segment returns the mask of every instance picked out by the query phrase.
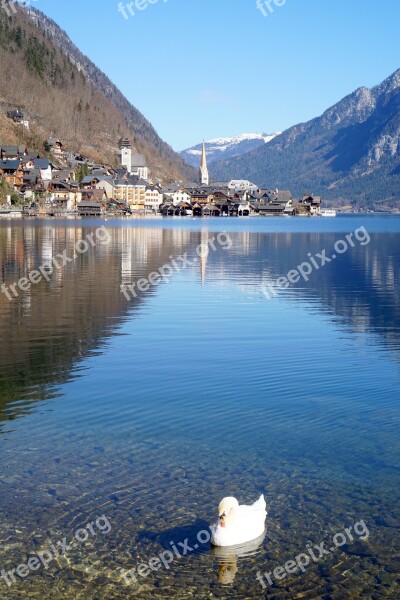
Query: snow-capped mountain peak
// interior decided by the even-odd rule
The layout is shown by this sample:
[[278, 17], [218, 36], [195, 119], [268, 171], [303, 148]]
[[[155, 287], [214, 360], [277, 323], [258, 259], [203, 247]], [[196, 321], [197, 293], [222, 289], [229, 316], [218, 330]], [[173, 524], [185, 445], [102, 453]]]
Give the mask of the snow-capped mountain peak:
[[[272, 134], [262, 133], [245, 133], [232, 137], [214, 138], [206, 141], [207, 158], [209, 163], [241, 155], [246, 153], [260, 146], [270, 142], [276, 137], [282, 133], [280, 131]], [[202, 143], [180, 152], [181, 156], [190, 164], [194, 166], [198, 166], [202, 150]]]

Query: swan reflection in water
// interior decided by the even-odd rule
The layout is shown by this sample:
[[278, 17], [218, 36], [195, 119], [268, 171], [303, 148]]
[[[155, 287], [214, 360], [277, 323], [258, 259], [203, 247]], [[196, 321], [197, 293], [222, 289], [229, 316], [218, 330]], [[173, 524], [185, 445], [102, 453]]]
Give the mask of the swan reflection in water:
[[265, 531], [261, 537], [241, 545], [226, 547], [220, 547], [212, 546], [212, 552], [214, 556], [216, 556], [219, 564], [218, 571], [218, 581], [223, 585], [232, 585], [239, 570], [239, 566], [240, 559], [245, 559], [257, 555], [262, 547], [267, 532]]

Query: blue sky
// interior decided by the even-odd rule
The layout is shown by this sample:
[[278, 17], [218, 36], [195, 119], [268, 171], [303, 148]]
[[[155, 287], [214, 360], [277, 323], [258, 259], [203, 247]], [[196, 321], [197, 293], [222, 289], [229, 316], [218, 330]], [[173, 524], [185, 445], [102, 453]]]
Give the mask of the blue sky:
[[125, 9], [127, 20], [118, 9], [118, 0], [38, 0], [32, 4], [54, 19], [70, 36], [76, 45], [98, 65], [155, 127], [160, 135], [178, 151], [207, 138], [236, 135], [245, 132], [273, 132], [313, 118], [359, 86], [374, 86], [400, 67], [398, 37], [400, 18], [400, 2], [395, 0], [270, 0], [271, 12], [264, 6], [265, 17], [256, 6], [256, 0], [155, 0], [140, 12], [133, 4], [134, 17]]

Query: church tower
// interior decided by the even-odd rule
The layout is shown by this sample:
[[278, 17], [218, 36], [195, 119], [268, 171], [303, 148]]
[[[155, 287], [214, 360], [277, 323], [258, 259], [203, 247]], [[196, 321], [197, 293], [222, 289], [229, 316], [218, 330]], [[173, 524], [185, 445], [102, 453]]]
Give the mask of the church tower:
[[200, 182], [203, 185], [209, 185], [209, 175], [207, 166], [206, 151], [204, 140], [203, 142], [202, 155], [200, 168], [199, 172]]
[[120, 148], [120, 155], [121, 165], [127, 169], [128, 173], [131, 173], [132, 169], [132, 146], [129, 139], [125, 138], [120, 140], [119, 146]]

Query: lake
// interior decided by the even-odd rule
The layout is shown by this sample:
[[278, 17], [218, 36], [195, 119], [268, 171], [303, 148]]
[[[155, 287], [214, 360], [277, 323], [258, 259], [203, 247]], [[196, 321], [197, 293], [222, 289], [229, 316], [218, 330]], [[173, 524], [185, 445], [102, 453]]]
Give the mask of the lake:
[[[400, 216], [354, 215], [332, 219], [272, 218], [228, 219], [42, 220], [0, 221], [1, 282], [7, 286], [0, 295], [0, 591], [1, 599], [161, 599], [252, 598], [287, 599], [400, 598], [400, 463], [399, 458], [400, 340]], [[268, 510], [266, 538], [241, 549], [211, 549], [206, 529], [216, 518], [220, 499], [233, 495], [242, 503], [251, 503], [264, 493]], [[39, 271], [33, 284], [19, 280]]]

